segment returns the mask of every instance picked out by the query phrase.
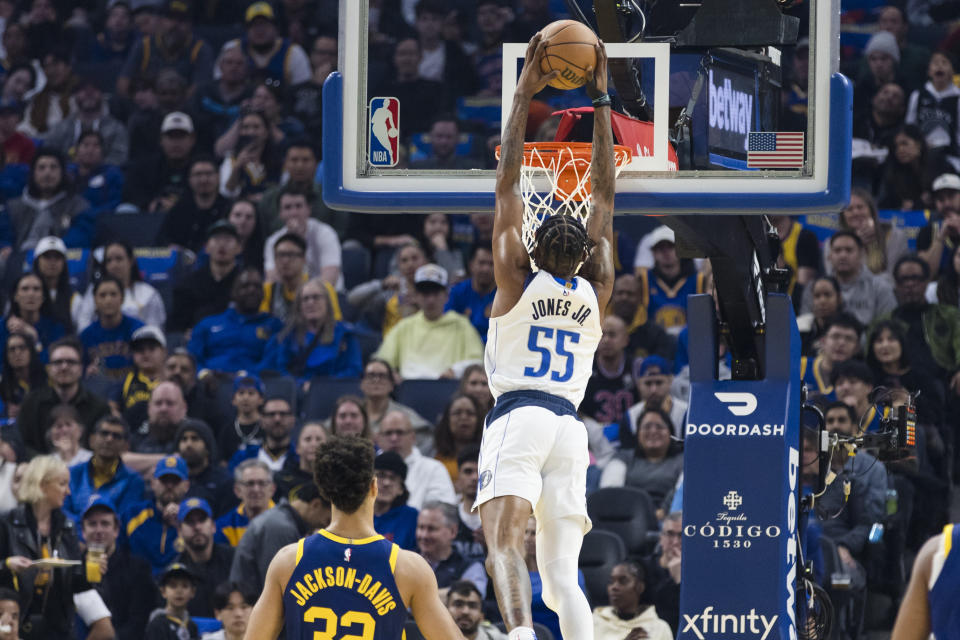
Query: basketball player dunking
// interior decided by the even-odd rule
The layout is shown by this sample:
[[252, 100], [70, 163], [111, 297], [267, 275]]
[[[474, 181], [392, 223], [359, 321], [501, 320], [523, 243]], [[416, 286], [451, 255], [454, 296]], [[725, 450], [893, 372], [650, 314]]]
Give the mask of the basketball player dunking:
[[415, 553], [403, 550], [376, 533], [373, 524], [373, 509], [378, 490], [374, 472], [374, 449], [370, 440], [356, 436], [335, 436], [318, 447], [315, 465], [315, 478], [321, 493], [332, 503], [332, 518], [329, 526], [280, 550], [269, 565], [263, 591], [251, 614], [245, 640], [276, 639], [285, 622], [287, 640], [333, 640], [343, 638], [371, 640], [402, 640], [409, 607], [421, 632], [427, 640], [464, 640], [463, 635], [440, 600], [434, 573], [425, 560]]
[[[578, 558], [584, 533], [590, 529], [585, 497], [586, 473], [589, 461], [586, 429], [576, 415], [591, 373], [594, 354], [601, 336], [601, 314], [610, 299], [614, 278], [612, 217], [614, 200], [614, 154], [607, 87], [606, 54], [602, 44], [596, 45], [596, 73], [587, 73], [595, 107], [592, 158], [592, 209], [586, 227], [575, 217], [557, 214], [547, 218], [536, 231], [532, 256], [528, 254], [521, 237], [523, 206], [519, 185], [529, 102], [556, 74], [539, 71], [545, 43], [538, 33], [530, 42], [503, 137], [497, 177], [493, 248], [497, 290], [492, 308], [484, 361], [495, 405], [487, 417], [481, 445], [479, 490], [477, 500], [488, 549], [486, 565], [494, 584], [498, 604], [512, 640], [533, 640], [530, 579], [524, 561], [524, 530], [532, 511], [537, 519], [536, 552], [545, 603], [558, 614], [563, 637], [579, 640], [593, 640], [593, 625], [588, 601], [578, 587]], [[539, 271], [531, 274], [531, 256]]]

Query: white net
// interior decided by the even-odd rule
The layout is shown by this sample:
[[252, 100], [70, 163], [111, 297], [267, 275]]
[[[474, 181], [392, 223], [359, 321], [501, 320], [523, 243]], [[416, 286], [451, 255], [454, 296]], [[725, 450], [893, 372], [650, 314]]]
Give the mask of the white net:
[[[564, 145], [543, 145], [531, 144], [525, 145], [525, 156], [520, 175], [521, 196], [524, 203], [524, 213], [522, 227], [522, 239], [529, 254], [533, 252], [535, 232], [547, 217], [560, 213], [578, 218], [585, 226], [592, 210], [592, 201], [590, 183], [590, 143], [568, 143]], [[629, 148], [617, 146], [616, 151], [616, 174], [630, 160]]]

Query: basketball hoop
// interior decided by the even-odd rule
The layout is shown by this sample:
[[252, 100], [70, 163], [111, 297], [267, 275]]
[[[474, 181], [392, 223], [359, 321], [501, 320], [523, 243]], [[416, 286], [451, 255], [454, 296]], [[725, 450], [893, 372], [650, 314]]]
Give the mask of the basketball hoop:
[[[520, 175], [520, 186], [524, 207], [522, 238], [529, 254], [533, 249], [535, 233], [544, 219], [562, 210], [565, 215], [576, 216], [585, 226], [590, 213], [591, 195], [590, 164], [592, 156], [592, 143], [580, 142], [532, 142], [524, 144], [524, 157]], [[614, 145], [616, 175], [632, 160], [631, 148], [622, 145]], [[499, 160], [501, 147], [497, 146], [496, 155]]]

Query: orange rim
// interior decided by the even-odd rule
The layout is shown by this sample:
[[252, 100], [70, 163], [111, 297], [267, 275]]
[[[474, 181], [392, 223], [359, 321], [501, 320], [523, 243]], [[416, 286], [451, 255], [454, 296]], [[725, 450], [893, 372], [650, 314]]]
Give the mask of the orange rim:
[[[579, 179], [582, 174], [582, 167], [589, 164], [592, 158], [592, 143], [584, 142], [528, 142], [524, 144], [524, 166], [553, 171], [557, 173], [555, 180], [556, 185], [553, 191], [554, 198], [558, 200], [581, 200], [592, 192], [589, 180], [580, 188], [585, 194], [578, 191]], [[614, 145], [616, 167], [621, 168], [630, 162], [632, 155], [630, 148], [622, 145]], [[496, 158], [500, 158], [501, 146], [496, 146]], [[558, 172], [556, 167], [561, 161], [564, 163]]]

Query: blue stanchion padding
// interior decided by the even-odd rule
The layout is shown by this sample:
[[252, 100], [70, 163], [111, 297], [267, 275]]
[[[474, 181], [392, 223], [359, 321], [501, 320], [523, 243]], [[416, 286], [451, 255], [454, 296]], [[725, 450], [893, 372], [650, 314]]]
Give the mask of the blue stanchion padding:
[[799, 429], [800, 376], [799, 372], [800, 340], [789, 298], [783, 295], [769, 295], [766, 302], [767, 315], [766, 378], [758, 381], [716, 380], [716, 343], [713, 303], [711, 296], [691, 296], [689, 300], [691, 373], [690, 406], [685, 432], [683, 514], [683, 555], [680, 606], [679, 640], [725, 640], [748, 637], [758, 640], [796, 640], [795, 614], [797, 553], [795, 539], [800, 472]]
[[[878, 210], [878, 217], [881, 221], [888, 222], [905, 233], [907, 238], [908, 246], [911, 251], [916, 251], [916, 240], [919, 233], [929, 222], [931, 214], [929, 210], [904, 211], [896, 210]], [[814, 214], [796, 217], [804, 227], [814, 232], [821, 244], [826, 243], [839, 227], [839, 216], [830, 214]]]

